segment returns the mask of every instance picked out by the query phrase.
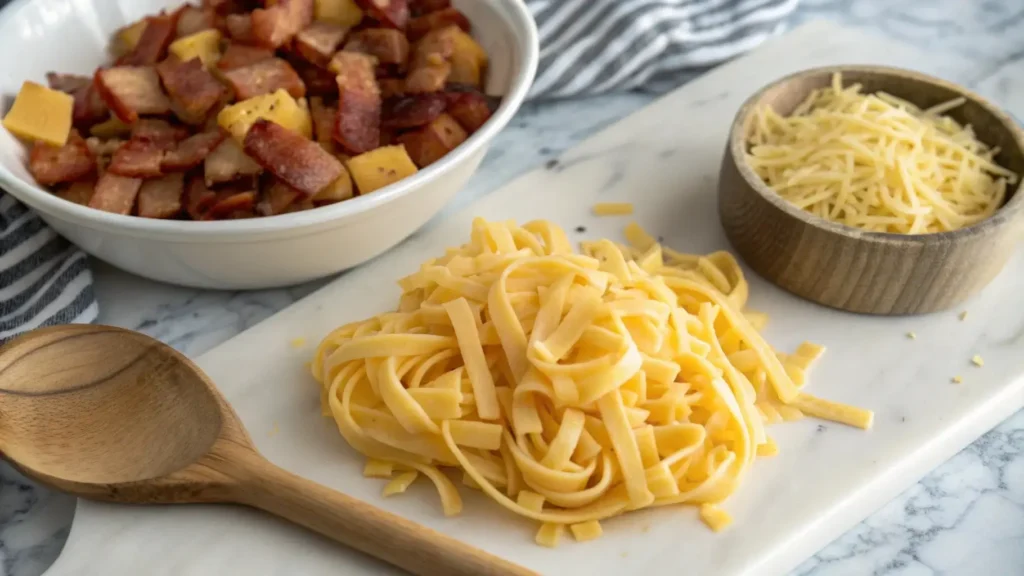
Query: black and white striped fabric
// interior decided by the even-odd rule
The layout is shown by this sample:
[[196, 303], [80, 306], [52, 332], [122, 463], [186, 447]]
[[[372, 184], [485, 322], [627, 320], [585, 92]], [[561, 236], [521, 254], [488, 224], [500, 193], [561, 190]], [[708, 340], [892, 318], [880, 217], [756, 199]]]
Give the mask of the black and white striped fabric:
[[628, 90], [667, 91], [707, 69], [743, 53], [782, 30], [786, 19], [796, 8], [799, 0], [526, 0], [538, 25], [541, 48], [539, 69], [531, 94], [532, 98], [566, 98]]
[[85, 254], [60, 237], [36, 215], [8, 194], [0, 193], [0, 344], [23, 331], [50, 325], [91, 322], [97, 317], [98, 309], [93, 292], [92, 277]]
[[[525, 0], [536, 18], [541, 40], [540, 68], [530, 98], [564, 98], [640, 89], [659, 92], [671, 89], [702, 71], [750, 49], [782, 29], [784, 19], [794, 10], [798, 0]], [[98, 314], [87, 257], [56, 234], [35, 215], [9, 195], [0, 192], [0, 343], [25, 330], [47, 325], [93, 321]]]

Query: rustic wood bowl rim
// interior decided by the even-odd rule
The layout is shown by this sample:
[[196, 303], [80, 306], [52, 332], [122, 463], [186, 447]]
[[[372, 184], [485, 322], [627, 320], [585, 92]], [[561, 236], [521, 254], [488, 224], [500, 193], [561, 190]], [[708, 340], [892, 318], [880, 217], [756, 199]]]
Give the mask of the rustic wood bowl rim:
[[1024, 157], [1024, 131], [1012, 117], [981, 96], [957, 84], [919, 72], [896, 67], [869, 65], [838, 65], [807, 69], [785, 76], [762, 87], [743, 103], [734, 119], [730, 130], [729, 143], [732, 159], [746, 183], [762, 197], [790, 217], [830, 233], [869, 243], [894, 245], [923, 244], [938, 242], [953, 243], [975, 235], [988, 235], [1024, 214], [1024, 174], [1018, 174], [1018, 181], [1012, 197], [990, 217], [970, 226], [951, 231], [919, 234], [904, 234], [864, 230], [828, 220], [796, 207], [768, 186], [747, 162], [747, 142], [744, 126], [755, 111], [756, 105], [768, 91], [802, 78], [827, 74], [852, 72], [905, 78], [952, 91], [980, 106], [1014, 136], [1018, 154]]

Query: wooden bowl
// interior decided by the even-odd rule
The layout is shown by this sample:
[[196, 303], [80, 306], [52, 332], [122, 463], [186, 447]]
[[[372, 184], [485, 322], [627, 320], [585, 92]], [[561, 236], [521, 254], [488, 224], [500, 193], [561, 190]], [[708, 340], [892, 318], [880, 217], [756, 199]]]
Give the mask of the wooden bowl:
[[990, 219], [953, 232], [907, 235], [866, 231], [822, 219], [787, 202], [766, 185], [746, 161], [747, 138], [756, 107], [770, 104], [780, 115], [787, 115], [815, 89], [829, 86], [833, 73], [841, 72], [844, 85], [861, 83], [865, 93], [887, 92], [925, 108], [959, 97], [968, 102], [948, 114], [959, 122], [972, 125], [980, 141], [1000, 149], [996, 162], [1019, 175], [1024, 174], [1024, 135], [1011, 117], [980, 97], [956, 85], [915, 72], [892, 68], [868, 66], [842, 66], [808, 70], [784, 78], [760, 90], [742, 106], [731, 128], [719, 182], [719, 214], [726, 234], [736, 251], [756, 273], [796, 295], [827, 306], [853, 312], [888, 315], [919, 314], [951, 308], [979, 291], [997, 275], [1013, 252], [1024, 227], [1024, 197], [1019, 183], [1007, 193], [1007, 201]]

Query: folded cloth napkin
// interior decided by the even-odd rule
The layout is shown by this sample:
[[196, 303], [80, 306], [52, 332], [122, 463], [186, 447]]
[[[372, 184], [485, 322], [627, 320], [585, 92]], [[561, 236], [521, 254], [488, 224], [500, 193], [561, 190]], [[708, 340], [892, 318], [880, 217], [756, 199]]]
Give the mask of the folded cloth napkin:
[[[639, 89], [660, 92], [670, 89], [704, 70], [744, 52], [780, 30], [784, 20], [794, 9], [798, 0], [526, 0], [537, 21], [541, 41], [540, 67], [530, 98], [563, 98]], [[0, 192], [0, 343], [20, 332], [42, 326], [93, 321], [98, 314], [87, 257], [48, 228], [43, 221], [9, 195]], [[0, 0], [1, 8], [9, 0]]]

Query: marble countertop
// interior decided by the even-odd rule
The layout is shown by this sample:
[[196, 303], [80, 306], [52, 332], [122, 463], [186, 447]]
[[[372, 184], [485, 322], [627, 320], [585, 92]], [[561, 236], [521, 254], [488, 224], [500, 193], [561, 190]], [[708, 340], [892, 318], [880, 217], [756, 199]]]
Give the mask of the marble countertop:
[[[1018, 413], [925, 477], [921, 481], [797, 568], [794, 575], [833, 576], [870, 574], [912, 576], [936, 574], [1005, 576], [1024, 574], [1024, 412]], [[812, 19], [828, 19], [925, 46], [939, 59], [944, 51], [954, 51], [977, 62], [970, 78], [956, 78], [1024, 119], [1024, 2], [1012, 0], [804, 0], [792, 25]], [[188, 355], [197, 356], [319, 288], [320, 282], [284, 290], [238, 293], [201, 291], [166, 286], [134, 277], [96, 262], [96, 291], [101, 309], [100, 322], [139, 330], [169, 343]], [[624, 94], [579, 101], [525, 106], [495, 144], [479, 172], [446, 212], [454, 211], [508, 182], [515, 176], [558, 156], [561, 152], [597, 130], [650, 102], [654, 95]], [[0, 463], [0, 576], [35, 576], [44, 572], [61, 550], [74, 512], [74, 500], [35, 485]]]

